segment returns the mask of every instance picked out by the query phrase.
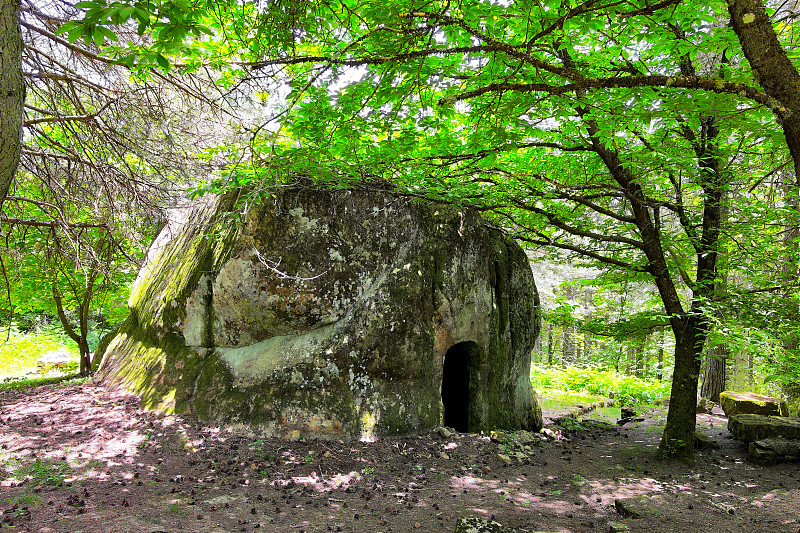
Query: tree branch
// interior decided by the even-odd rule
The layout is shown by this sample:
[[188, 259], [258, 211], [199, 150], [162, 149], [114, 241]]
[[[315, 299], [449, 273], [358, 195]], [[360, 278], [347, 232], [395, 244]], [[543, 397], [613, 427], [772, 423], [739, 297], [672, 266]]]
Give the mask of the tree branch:
[[490, 93], [511, 91], [516, 92], [542, 92], [553, 95], [562, 95], [592, 89], [605, 89], [653, 87], [694, 89], [723, 94], [729, 94], [749, 99], [766, 106], [781, 117], [789, 111], [764, 92], [745, 84], [698, 76], [680, 77], [657, 75], [637, 76], [583, 79], [578, 82], [557, 86], [545, 83], [511, 83], [507, 82], [490, 84], [484, 87], [447, 96], [439, 100], [439, 105], [443, 106], [470, 99]]

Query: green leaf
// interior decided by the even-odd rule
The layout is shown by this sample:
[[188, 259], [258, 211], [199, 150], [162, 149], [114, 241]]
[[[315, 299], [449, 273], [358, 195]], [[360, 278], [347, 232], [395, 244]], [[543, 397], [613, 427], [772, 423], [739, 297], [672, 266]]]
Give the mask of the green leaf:
[[94, 28], [94, 30], [92, 34], [92, 38], [94, 42], [98, 47], [103, 45], [104, 35], [99, 26]]
[[110, 41], [117, 42], [118, 38], [116, 34], [105, 26], [98, 26], [97, 30], [106, 38]]
[[105, 7], [106, 3], [104, 2], [89, 0], [76, 3], [74, 7], [78, 9], [88, 9]]
[[69, 43], [74, 43], [84, 35], [88, 28], [84, 26], [77, 25], [70, 29], [68, 35], [68, 39]]
[[71, 31], [74, 28], [78, 26], [78, 22], [74, 21], [71, 21], [64, 24], [55, 31], [55, 35], [59, 35], [63, 33]]
[[155, 55], [155, 59], [159, 66], [166, 72], [170, 71], [171, 66], [169, 60], [161, 54], [159, 53]]

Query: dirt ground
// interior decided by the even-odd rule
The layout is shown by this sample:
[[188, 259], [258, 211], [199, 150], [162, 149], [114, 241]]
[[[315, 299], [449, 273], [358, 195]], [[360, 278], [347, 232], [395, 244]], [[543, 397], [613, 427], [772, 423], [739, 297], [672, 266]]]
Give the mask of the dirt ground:
[[[367, 442], [290, 442], [259, 438], [242, 430], [233, 431], [199, 426], [190, 419], [142, 412], [136, 397], [117, 395], [92, 382], [81, 385], [44, 387], [0, 393], [0, 531], [115, 532], [362, 532], [453, 531], [458, 516], [491, 518], [508, 527], [527, 532], [604, 532], [624, 526], [631, 532], [800, 532], [800, 469], [796, 463], [764, 468], [745, 463], [745, 449], [728, 434], [724, 416], [698, 414], [698, 424], [721, 444], [720, 450], [699, 452], [694, 467], [658, 462], [653, 458], [665, 416], [663, 411], [644, 413], [645, 421], [624, 426], [584, 423], [585, 431], [564, 432], [567, 438], [516, 448], [481, 435], [456, 434], [446, 439], [437, 433]], [[649, 496], [649, 510], [640, 518], [624, 518], [615, 511], [615, 500], [640, 495]]]

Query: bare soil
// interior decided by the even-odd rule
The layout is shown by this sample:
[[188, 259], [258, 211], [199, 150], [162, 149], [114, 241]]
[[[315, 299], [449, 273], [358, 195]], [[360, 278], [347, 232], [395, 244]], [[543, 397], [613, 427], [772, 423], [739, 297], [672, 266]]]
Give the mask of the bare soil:
[[[720, 450], [698, 452], [695, 466], [655, 461], [653, 455], [664, 423], [664, 411], [643, 412], [644, 421], [623, 426], [584, 422], [584, 431], [564, 432], [565, 438], [535, 445], [517, 457], [509, 447], [482, 435], [456, 434], [446, 439], [436, 433], [380, 440], [376, 442], [286, 441], [259, 438], [247, 431], [204, 427], [187, 417], [164, 416], [142, 411], [136, 398], [109, 392], [101, 385], [90, 382], [81, 385], [44, 387], [0, 393], [0, 531], [81, 532], [362, 532], [453, 531], [458, 516], [492, 518], [510, 528], [530, 532], [606, 532], [623, 524], [631, 532], [800, 532], [800, 470], [795, 463], [762, 468], [745, 462], [746, 450], [726, 432], [726, 419], [718, 414], [698, 416], [698, 425], [721, 444]], [[615, 511], [615, 499], [649, 495], [649, 509], [641, 518], [624, 518]]]

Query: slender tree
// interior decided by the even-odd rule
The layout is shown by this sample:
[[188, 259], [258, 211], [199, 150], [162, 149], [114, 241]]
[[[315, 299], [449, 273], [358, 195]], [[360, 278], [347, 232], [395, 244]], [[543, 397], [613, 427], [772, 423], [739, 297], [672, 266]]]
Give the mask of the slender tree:
[[18, 165], [22, 142], [23, 108], [25, 97], [25, 88], [21, 68], [22, 42], [19, 23], [20, 0], [0, 0], [0, 206], [5, 198], [13, 181]]

